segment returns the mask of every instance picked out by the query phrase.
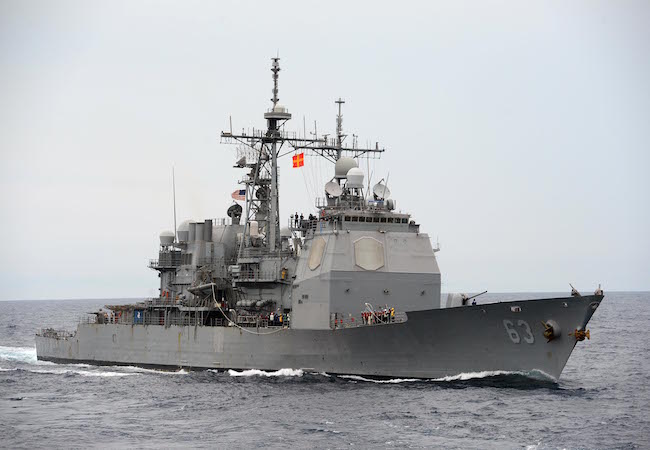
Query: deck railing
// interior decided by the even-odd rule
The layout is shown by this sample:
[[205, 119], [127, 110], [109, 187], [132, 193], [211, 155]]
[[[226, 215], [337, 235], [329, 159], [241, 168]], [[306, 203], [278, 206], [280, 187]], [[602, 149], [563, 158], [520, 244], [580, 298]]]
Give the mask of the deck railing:
[[370, 326], [383, 325], [395, 323], [402, 323], [407, 321], [407, 314], [404, 312], [396, 312], [394, 316], [388, 315], [384, 316], [378, 312], [375, 314], [365, 313], [368, 315], [360, 314], [354, 316], [342, 317], [337, 316], [330, 320], [330, 327], [334, 329], [351, 328], [365, 326]]
[[[96, 314], [81, 317], [78, 323], [87, 324], [100, 324], [147, 325], [169, 326], [173, 325], [180, 326], [229, 326], [229, 320], [222, 318], [205, 318], [186, 315], [180, 316], [168, 316], [165, 323], [165, 313], [161, 314], [161, 309], [154, 312], [146, 310], [141, 310], [141, 318], [134, 318], [132, 314], [107, 314], [98, 318]], [[330, 329], [340, 329], [382, 325], [407, 322], [408, 318], [406, 312], [396, 312], [393, 317], [378, 311], [374, 313], [366, 312], [351, 316], [343, 317], [336, 313], [330, 320]], [[239, 315], [236, 320], [237, 326], [266, 328], [280, 326], [290, 326], [286, 319], [284, 323], [271, 323], [265, 315]], [[63, 330], [43, 329], [40, 333], [49, 333], [48, 336], [64, 339], [72, 336], [75, 334]]]
[[57, 339], [67, 339], [71, 338], [75, 336], [76, 332], [72, 332], [65, 330], [60, 330], [49, 328], [42, 328], [37, 331], [36, 335], [38, 336]]

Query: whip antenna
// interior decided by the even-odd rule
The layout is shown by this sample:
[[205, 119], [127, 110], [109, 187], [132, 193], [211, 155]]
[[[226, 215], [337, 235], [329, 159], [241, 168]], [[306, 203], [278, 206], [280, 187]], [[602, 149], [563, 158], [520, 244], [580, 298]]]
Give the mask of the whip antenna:
[[174, 227], [174, 234], [175, 242], [178, 242], [177, 235], [177, 225], [176, 210], [176, 206], [175, 185], [175, 176], [174, 167], [172, 167], [172, 176], [173, 198], [173, 205]]

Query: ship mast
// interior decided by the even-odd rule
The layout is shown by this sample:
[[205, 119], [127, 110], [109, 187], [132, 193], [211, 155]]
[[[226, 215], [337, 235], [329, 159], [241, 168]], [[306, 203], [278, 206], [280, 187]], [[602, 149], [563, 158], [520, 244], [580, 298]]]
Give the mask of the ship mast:
[[362, 156], [370, 158], [378, 158], [386, 149], [380, 148], [378, 143], [375, 143], [375, 148], [358, 148], [353, 138], [352, 147], [344, 147], [343, 142], [347, 136], [343, 131], [343, 123], [342, 106], [346, 101], [340, 98], [334, 102], [338, 105], [338, 113], [336, 117], [336, 136], [329, 140], [325, 134], [323, 139], [319, 140], [315, 143], [308, 143], [304, 145], [293, 146], [297, 149], [308, 150], [332, 162], [336, 162], [342, 157], [343, 153], [352, 158], [358, 158]]
[[342, 131], [342, 126], [343, 118], [341, 108], [345, 101], [340, 98], [334, 103], [338, 104], [338, 114], [336, 120], [336, 126], [337, 138], [336, 145], [338, 149], [336, 160], [340, 159], [342, 151], [341, 150], [342, 146], [342, 142], [345, 136]]
[[284, 108], [278, 106], [278, 74], [280, 70], [279, 62], [279, 58], [272, 58], [272, 76], [274, 85], [272, 102], [273, 106], [272, 110], [264, 115], [267, 120], [268, 127], [266, 135], [270, 140], [272, 162], [271, 177], [271, 188], [270, 211], [268, 235], [268, 248], [270, 252], [275, 252], [277, 243], [280, 241], [279, 210], [277, 157], [279, 132], [278, 131], [278, 125], [280, 121], [285, 122], [291, 118], [291, 114], [287, 112]]
[[332, 138], [314, 136], [314, 138], [300, 137], [295, 133], [291, 133], [281, 130], [285, 123], [292, 117], [286, 108], [279, 103], [279, 87], [280, 58], [272, 58], [271, 68], [273, 84], [271, 103], [273, 107], [264, 114], [267, 123], [266, 130], [254, 130], [237, 134], [230, 131], [221, 133], [221, 142], [243, 144], [244, 148], [241, 152], [236, 167], [247, 169], [249, 173], [239, 182], [245, 186], [245, 228], [239, 250], [239, 258], [248, 254], [276, 256], [281, 253], [279, 212], [278, 167], [278, 158], [285, 143], [293, 149], [286, 149], [285, 154], [297, 150], [308, 150], [335, 163], [345, 153], [353, 158], [373, 155], [377, 157], [385, 150], [376, 144], [375, 148], [359, 148], [353, 143], [352, 149], [342, 145], [346, 136], [343, 132], [342, 105], [346, 102], [340, 98], [336, 102], [338, 106], [338, 113], [336, 121], [336, 137]]
[[[281, 130], [285, 122], [291, 119], [291, 115], [285, 107], [279, 104], [279, 87], [280, 58], [272, 58], [271, 72], [273, 81], [272, 98], [272, 108], [263, 114], [267, 124], [266, 130], [254, 130], [247, 133], [242, 130], [242, 134], [234, 134], [230, 131], [221, 133], [222, 142], [244, 144], [247, 150], [236, 166], [249, 169], [249, 173], [240, 181], [246, 188], [245, 222], [246, 226], [238, 255], [242, 258], [246, 248], [256, 247], [256, 254], [277, 255], [280, 251], [280, 238], [278, 172], [278, 159], [284, 143], [295, 148], [325, 143], [323, 139], [298, 138], [294, 133], [288, 133]], [[257, 230], [251, 227], [252, 222], [256, 222]]]

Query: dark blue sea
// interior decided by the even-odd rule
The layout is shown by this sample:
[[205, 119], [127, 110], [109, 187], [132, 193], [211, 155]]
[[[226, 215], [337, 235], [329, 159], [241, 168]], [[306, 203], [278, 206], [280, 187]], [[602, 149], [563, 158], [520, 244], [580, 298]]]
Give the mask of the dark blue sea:
[[[115, 300], [0, 301], [0, 448], [172, 447], [247, 448], [255, 447], [380, 448], [402, 447], [423, 448], [527, 449], [617, 449], [650, 448], [650, 293], [608, 293], [590, 323], [591, 339], [578, 344], [559, 381], [536, 380], [517, 375], [464, 374], [444, 380], [369, 380], [359, 377], [341, 377], [290, 370], [269, 373], [257, 371], [237, 372], [189, 371], [167, 372], [128, 367], [97, 367], [85, 365], [65, 365], [36, 361], [33, 333], [40, 327], [75, 328], [79, 317]], [[554, 296], [550, 294], [493, 294], [480, 297], [482, 302]]]

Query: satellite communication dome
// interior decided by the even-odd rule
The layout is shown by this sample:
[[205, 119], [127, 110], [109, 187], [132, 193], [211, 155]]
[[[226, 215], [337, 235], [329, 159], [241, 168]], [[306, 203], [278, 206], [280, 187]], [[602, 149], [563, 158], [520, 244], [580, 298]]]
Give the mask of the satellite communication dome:
[[335, 166], [335, 178], [345, 178], [350, 169], [358, 167], [357, 163], [354, 159], [347, 157], [342, 157], [336, 161]]
[[189, 224], [196, 221], [189, 219], [182, 222], [181, 222], [177, 229], [178, 232], [185, 231], [189, 231]]
[[159, 236], [160, 240], [160, 244], [163, 246], [167, 246], [173, 244], [175, 237], [175, 233], [171, 231], [162, 231]]
[[347, 173], [347, 177], [346, 188], [363, 188], [364, 174], [358, 167], [355, 167], [350, 169]]
[[376, 200], [384, 200], [390, 197], [391, 193], [391, 192], [386, 185], [380, 182], [373, 187], [373, 194]]
[[341, 187], [338, 183], [334, 181], [331, 181], [325, 184], [325, 191], [329, 196], [334, 197], [339, 197], [342, 193], [343, 192]]
[[183, 221], [178, 227], [177, 230], [178, 236], [178, 240], [181, 242], [187, 242], [189, 239], [189, 229], [190, 223], [196, 222], [195, 221], [191, 219]]

